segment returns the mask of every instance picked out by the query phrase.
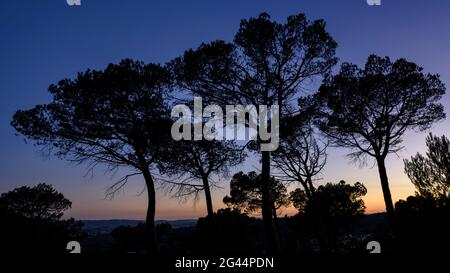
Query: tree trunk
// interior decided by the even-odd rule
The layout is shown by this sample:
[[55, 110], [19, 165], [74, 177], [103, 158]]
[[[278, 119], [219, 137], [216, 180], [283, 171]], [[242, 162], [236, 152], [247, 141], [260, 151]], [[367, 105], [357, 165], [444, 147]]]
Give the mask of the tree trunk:
[[209, 180], [207, 176], [203, 176], [202, 179], [203, 186], [204, 190], [207, 209], [207, 220], [208, 228], [206, 234], [205, 233], [207, 240], [207, 246], [206, 251], [210, 251], [211, 253], [215, 253], [220, 250], [220, 244], [217, 243], [217, 237], [218, 235], [216, 231], [216, 226], [214, 212], [213, 208], [211, 192], [210, 189]]
[[317, 230], [320, 248], [322, 253], [326, 253], [330, 252], [330, 249], [329, 236], [324, 224], [322, 213], [320, 206], [320, 204], [314, 196], [312, 200], [313, 208], [313, 215]]
[[308, 198], [312, 203], [313, 207], [313, 216], [315, 224], [317, 231], [318, 239], [321, 251], [321, 252], [326, 253], [330, 252], [329, 236], [324, 224], [322, 212], [320, 205], [320, 203], [317, 199], [315, 195], [316, 195], [316, 191], [313, 184], [311, 179], [308, 179], [305, 183], [304, 187]]
[[270, 152], [266, 151], [262, 151], [262, 172], [261, 176], [262, 190], [262, 211], [263, 223], [265, 231], [266, 238], [268, 245], [268, 251], [272, 253], [279, 253], [280, 248], [279, 243], [273, 224], [272, 211], [273, 203], [271, 199], [270, 170]]
[[273, 212], [273, 220], [277, 237], [278, 239], [278, 243], [281, 249], [284, 249], [283, 238], [282, 240], [281, 230], [278, 217], [277, 215], [277, 211], [276, 210], [275, 205], [272, 206]]
[[209, 182], [207, 177], [203, 177], [202, 180], [204, 189], [205, 197], [207, 208], [207, 212], [209, 220], [212, 223], [210, 224], [215, 224], [214, 213], [211, 194]]
[[388, 178], [385, 165], [385, 159], [381, 157], [379, 157], [378, 159], [377, 157], [377, 162], [380, 178], [383, 193], [386, 209], [387, 217], [393, 231], [395, 234], [396, 228], [396, 220], [395, 211], [390, 191], [389, 186]]
[[155, 191], [154, 182], [152, 176], [148, 170], [149, 169], [144, 169], [143, 174], [145, 181], [147, 189], [148, 199], [148, 205], [146, 217], [146, 222], [148, 241], [149, 251], [153, 253], [158, 252], [158, 246], [156, 237], [155, 226], [155, 214], [156, 204]]

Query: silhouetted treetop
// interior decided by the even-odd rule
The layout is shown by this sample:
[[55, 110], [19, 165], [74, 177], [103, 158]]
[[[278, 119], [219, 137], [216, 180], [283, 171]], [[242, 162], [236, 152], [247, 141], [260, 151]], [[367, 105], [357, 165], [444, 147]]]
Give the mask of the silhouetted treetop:
[[128, 167], [134, 171], [113, 184], [107, 191], [112, 195], [126, 184], [129, 177], [142, 174], [145, 180], [148, 196], [149, 208], [147, 212], [147, 228], [149, 229], [151, 250], [157, 250], [154, 234], [155, 194], [154, 182], [151, 171], [155, 169], [159, 158], [164, 149], [164, 144], [170, 137], [171, 118], [164, 99], [170, 83], [170, 76], [165, 68], [155, 64], [147, 64], [127, 59], [117, 64], [110, 64], [103, 70], [89, 70], [78, 74], [75, 79], [66, 79], [50, 86], [49, 90], [53, 97], [53, 101], [44, 105], [38, 105], [29, 110], [19, 110], [14, 114], [12, 125], [18, 132], [35, 141], [37, 145], [45, 148], [62, 158], [78, 163], [88, 162], [90, 170], [100, 163], [107, 165], [107, 170], [112, 171], [120, 167]]
[[1, 194], [0, 199], [0, 217], [1, 221], [0, 230], [0, 241], [2, 244], [1, 253], [16, 254], [30, 253], [47, 254], [61, 254], [66, 253], [66, 244], [71, 240], [82, 241], [84, 234], [82, 229], [83, 223], [80, 221], [76, 221], [72, 218], [66, 220], [62, 220], [65, 211], [69, 209], [72, 203], [65, 196], [50, 185], [43, 183], [33, 186], [23, 186]]
[[[365, 208], [364, 202], [361, 198], [367, 194], [367, 190], [365, 186], [359, 182], [357, 182], [353, 185], [348, 184], [342, 180], [337, 184], [329, 183], [319, 186], [316, 191], [315, 196], [322, 212], [322, 217], [346, 217], [359, 216], [364, 214]], [[290, 199], [294, 207], [298, 209], [300, 213], [306, 213], [312, 215], [314, 214], [312, 201], [308, 199], [305, 193], [302, 189], [298, 188], [290, 193]]]
[[[246, 20], [242, 20], [233, 42], [216, 41], [202, 45], [194, 50], [187, 50], [182, 57], [175, 59], [170, 65], [175, 76], [177, 84], [180, 90], [186, 90], [191, 94], [200, 96], [208, 103], [215, 103], [221, 105], [275, 105], [279, 106], [281, 124], [284, 118], [293, 114], [297, 105], [290, 103], [301, 96], [305, 82], [317, 78], [326, 77], [337, 60], [335, 56], [336, 43], [325, 28], [325, 22], [321, 20], [309, 21], [304, 14], [300, 14], [288, 17], [287, 22], [281, 23], [272, 20], [268, 14], [264, 13], [257, 17]], [[269, 250], [276, 253], [279, 248], [272, 221], [273, 213], [272, 203], [270, 199], [270, 152], [264, 150], [261, 154], [262, 214]]]
[[[223, 198], [223, 202], [228, 206], [237, 209], [246, 213], [253, 213], [259, 211], [261, 208], [262, 202], [261, 175], [253, 171], [246, 174], [242, 172], [235, 173], [230, 182], [230, 195]], [[272, 177], [270, 181], [271, 185], [271, 199], [274, 204], [274, 209], [276, 210], [282, 207], [289, 206], [290, 202], [289, 203], [286, 187], [278, 180]]]
[[361, 156], [365, 154], [384, 157], [390, 152], [395, 152], [400, 149], [399, 145], [402, 141], [402, 136], [407, 129], [415, 129], [424, 130], [430, 127], [432, 123], [446, 117], [443, 108], [439, 101], [446, 90], [438, 75], [427, 74], [423, 73], [423, 69], [417, 65], [404, 59], [399, 59], [392, 63], [388, 57], [382, 58], [371, 54], [363, 70], [348, 62], [342, 65], [340, 72], [321, 86], [318, 96], [326, 105], [322, 113], [321, 128], [331, 139], [336, 145], [355, 149], [353, 156]]
[[430, 133], [426, 139], [426, 144], [427, 148], [426, 157], [419, 153], [418, 153], [409, 160], [404, 160], [405, 168], [405, 172], [408, 176], [416, 188], [419, 195], [437, 200], [450, 198], [450, 142], [448, 138], [444, 136], [438, 137]]
[[287, 22], [283, 24], [272, 21], [268, 14], [264, 13], [257, 17], [241, 21], [240, 27], [234, 38], [234, 42], [216, 41], [202, 45], [195, 50], [187, 50], [183, 56], [173, 61], [172, 65], [179, 85], [210, 101], [216, 102], [222, 105], [231, 104], [251, 104], [256, 105], [263, 104], [270, 105], [277, 104], [283, 107], [282, 112], [287, 110], [288, 100], [297, 94], [304, 80], [328, 73], [337, 60], [334, 56], [336, 43], [325, 29], [325, 24], [323, 20], [310, 21], [302, 14], [288, 17]]
[[[435, 122], [445, 118], [443, 106], [439, 102], [446, 89], [438, 75], [425, 74], [420, 66], [404, 59], [399, 59], [393, 62], [387, 57], [383, 58], [371, 54], [363, 70], [348, 62], [343, 64], [339, 73], [324, 82], [315, 96], [319, 111], [319, 127], [329, 138], [335, 146], [351, 148], [350, 156], [354, 159], [363, 160], [368, 156], [373, 157], [377, 163], [386, 209], [392, 228], [395, 233], [396, 220], [385, 163], [385, 159], [389, 153], [395, 153], [402, 149], [402, 137], [408, 129], [426, 130]], [[299, 100], [300, 105], [310, 104], [314, 99], [309, 98], [304, 100]]]
[[151, 141], [162, 134], [162, 130], [156, 128], [161, 126], [161, 118], [168, 115], [163, 96], [169, 83], [167, 71], [158, 65], [152, 64], [148, 65], [130, 60], [124, 60], [119, 64], [110, 64], [104, 71], [90, 70], [78, 74], [74, 80], [66, 79], [50, 86], [49, 90], [53, 97], [53, 101], [49, 104], [39, 105], [30, 110], [20, 110], [15, 113], [12, 123], [16, 130], [31, 139], [36, 140], [38, 145], [44, 145], [52, 149], [56, 149], [58, 155], [77, 161], [93, 160], [97, 162], [106, 163], [114, 167], [122, 165], [142, 166], [133, 150], [139, 151], [145, 158], [146, 163], [152, 161], [152, 156], [156, 151], [155, 146], [151, 146]]
[[64, 212], [71, 207], [72, 203], [50, 185], [43, 183], [41, 183], [33, 187], [23, 186], [8, 192], [1, 194], [0, 199], [0, 212], [12, 215], [21, 216], [27, 218], [41, 220], [58, 220], [63, 216]]
[[299, 212], [296, 216], [292, 217], [292, 225], [298, 229], [308, 229], [317, 234], [321, 250], [325, 252], [330, 251], [339, 251], [339, 245], [344, 245], [345, 237], [349, 235], [352, 225], [364, 214], [365, 206], [362, 197], [366, 195], [367, 191], [364, 185], [358, 182], [353, 185], [349, 185], [345, 181], [341, 181], [335, 184], [329, 183], [319, 186], [315, 192], [313, 199], [308, 198], [307, 194], [300, 187], [290, 193], [290, 199], [294, 206]]

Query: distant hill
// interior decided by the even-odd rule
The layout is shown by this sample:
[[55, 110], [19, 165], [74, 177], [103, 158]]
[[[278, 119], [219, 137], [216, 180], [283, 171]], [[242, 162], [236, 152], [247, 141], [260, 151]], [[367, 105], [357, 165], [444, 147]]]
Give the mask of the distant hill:
[[[110, 234], [113, 229], [120, 226], [129, 226], [134, 227], [140, 223], [144, 223], [146, 221], [140, 220], [114, 219], [109, 220], [82, 220], [83, 224], [84, 224], [83, 229], [86, 232], [91, 235], [102, 234]], [[377, 213], [373, 214], [368, 214], [362, 217], [353, 227], [353, 233], [360, 234], [364, 234], [373, 233], [385, 219], [385, 213]], [[156, 224], [167, 223], [171, 225], [173, 229], [188, 228], [195, 226], [197, 222], [197, 219], [185, 219], [183, 220], [159, 220], [155, 221]]]
[[[109, 220], [82, 220], [84, 225], [83, 230], [89, 234], [109, 234], [115, 228], [121, 226], [129, 226], [134, 227], [140, 223], [144, 223], [146, 221], [140, 220], [113, 219]], [[167, 223], [171, 225], [173, 229], [183, 228], [195, 226], [198, 221], [195, 219], [186, 219], [184, 220], [159, 220], [155, 221], [156, 224]]]

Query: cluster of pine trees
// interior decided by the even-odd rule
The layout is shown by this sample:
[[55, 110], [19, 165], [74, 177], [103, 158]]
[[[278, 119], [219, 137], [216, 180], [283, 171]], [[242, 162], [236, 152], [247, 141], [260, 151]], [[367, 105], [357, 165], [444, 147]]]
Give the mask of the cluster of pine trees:
[[[249, 155], [259, 156], [261, 164], [261, 173], [238, 173], [232, 176], [230, 196], [223, 198], [226, 204], [249, 211], [261, 210], [264, 232], [264, 247], [268, 252], [279, 253], [281, 245], [277, 224], [277, 209], [291, 201], [301, 211], [307, 211], [313, 221], [321, 245], [325, 250], [330, 244], [327, 220], [331, 212], [325, 210], [329, 201], [329, 192], [338, 192], [344, 195], [343, 201], [352, 200], [342, 213], [361, 213], [363, 206], [358, 198], [365, 194], [365, 187], [358, 183], [353, 186], [342, 183], [317, 186], [316, 178], [326, 166], [326, 149], [329, 145], [348, 149], [349, 155], [356, 160], [374, 160], [377, 165], [391, 233], [395, 235], [399, 227], [396, 211], [391, 195], [385, 161], [389, 154], [398, 152], [402, 147], [402, 138], [408, 130], [427, 130], [435, 122], [445, 118], [443, 106], [439, 102], [446, 89], [438, 75], [428, 74], [418, 65], [403, 59], [392, 61], [387, 57], [369, 56], [364, 67], [341, 61], [339, 72], [333, 74], [331, 69], [339, 63], [336, 54], [337, 44], [327, 30], [324, 20], [309, 21], [304, 14], [291, 16], [283, 23], [273, 21], [268, 14], [263, 13], [257, 17], [242, 21], [232, 41], [215, 41], [201, 44], [198, 48], [186, 50], [183, 55], [164, 64], [145, 63], [128, 59], [109, 65], [103, 70], [87, 70], [70, 79], [64, 79], [48, 87], [53, 99], [50, 103], [15, 112], [12, 124], [17, 131], [62, 159], [88, 164], [89, 169], [101, 164], [113, 171], [119, 168], [129, 168], [130, 173], [112, 185], [107, 192], [111, 195], [125, 186], [130, 177], [138, 175], [144, 177], [148, 198], [148, 209], [146, 217], [147, 240], [150, 251], [158, 251], [155, 227], [156, 183], [162, 183], [171, 193], [181, 198], [202, 192], [205, 196], [209, 225], [216, 226], [216, 222], [211, 193], [219, 178], [229, 177], [230, 169], [241, 165]], [[170, 115], [170, 108], [181, 101], [188, 104], [194, 96], [200, 96], [206, 104], [227, 105], [278, 105], [280, 113], [280, 147], [274, 152], [258, 150], [267, 140], [259, 139], [245, 143], [230, 141], [174, 141], [169, 134], [173, 121]], [[434, 143], [445, 144], [448, 140], [429, 137], [430, 158], [418, 155], [405, 163], [407, 172], [421, 195], [436, 198], [448, 193], [448, 165], [442, 167], [440, 159], [436, 161]], [[312, 82], [323, 82], [317, 92], [306, 91]], [[300, 187], [288, 196], [285, 187], [288, 182]], [[447, 169], [445, 179], [440, 172]]]

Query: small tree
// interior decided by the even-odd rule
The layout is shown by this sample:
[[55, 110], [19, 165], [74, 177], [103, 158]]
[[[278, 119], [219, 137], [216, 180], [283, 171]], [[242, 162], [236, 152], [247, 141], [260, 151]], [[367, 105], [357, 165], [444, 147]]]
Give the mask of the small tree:
[[322, 104], [321, 118], [319, 124], [321, 129], [336, 146], [349, 148], [354, 151], [349, 154], [352, 158], [362, 160], [367, 156], [375, 158], [378, 168], [387, 213], [393, 227], [395, 226], [395, 216], [385, 163], [386, 157], [391, 153], [395, 153], [401, 149], [402, 137], [408, 129], [426, 130], [435, 122], [444, 118], [443, 106], [438, 102], [445, 92], [445, 88], [438, 75], [424, 74], [422, 68], [402, 58], [392, 63], [388, 57], [382, 58], [371, 54], [363, 70], [349, 63], [343, 64], [339, 73], [321, 86], [319, 92], [316, 96]]
[[104, 71], [89, 70], [78, 74], [75, 79], [65, 79], [48, 88], [54, 99], [51, 103], [37, 106], [29, 110], [19, 110], [14, 115], [12, 125], [18, 132], [60, 157], [79, 164], [88, 162], [91, 169], [99, 164], [105, 164], [110, 172], [122, 167], [130, 168], [134, 171], [111, 186], [108, 193], [112, 195], [126, 184], [130, 176], [143, 174], [148, 194], [148, 208], [146, 218], [149, 236], [150, 250], [157, 250], [154, 227], [155, 209], [155, 188], [152, 172], [164, 148], [164, 142], [170, 138], [170, 123], [169, 112], [163, 99], [167, 87], [170, 83], [167, 71], [162, 66], [128, 60], [124, 60], [119, 64], [109, 64]]
[[[365, 210], [364, 201], [360, 198], [366, 195], [367, 190], [363, 184], [359, 182], [357, 182], [353, 185], [348, 184], [342, 180], [337, 184], [329, 183], [322, 185], [317, 188], [317, 198], [321, 200], [322, 209], [327, 213], [323, 214], [332, 217], [346, 217], [362, 215]], [[293, 204], [299, 211], [299, 213], [306, 213], [309, 211], [312, 215], [312, 211], [313, 204], [304, 196], [306, 196], [303, 190], [298, 188], [290, 193], [290, 199]]]
[[[172, 142], [172, 148], [166, 150], [160, 165], [161, 174], [167, 174], [172, 177], [179, 176], [166, 182], [169, 187], [169, 191], [175, 191], [175, 197], [185, 197], [193, 194], [197, 195], [200, 191], [204, 191], [207, 208], [208, 217], [214, 224], [214, 213], [212, 199], [211, 188], [213, 185], [212, 176], [222, 176], [221, 178], [227, 177], [229, 172], [229, 168], [239, 164], [244, 160], [245, 155], [241, 149], [231, 141], [210, 141], [206, 140], [190, 141], [181, 140]], [[201, 183], [195, 183], [196, 180]]]
[[66, 252], [66, 243], [72, 240], [81, 240], [83, 236], [82, 227], [82, 223], [71, 218], [66, 220], [62, 220], [64, 212], [70, 208], [72, 203], [61, 193], [56, 190], [50, 185], [42, 183], [32, 187], [26, 186], [20, 187], [8, 192], [0, 194], [0, 218], [3, 222], [0, 226], [0, 240], [2, 243], [2, 249], [0, 252], [17, 253], [25, 253], [23, 252], [53, 254]]
[[63, 215], [66, 210], [70, 208], [72, 204], [69, 200], [65, 198], [63, 194], [58, 192], [50, 185], [43, 183], [41, 183], [33, 187], [23, 186], [6, 193], [1, 194], [0, 199], [0, 210], [5, 213], [9, 214], [22, 216], [26, 218], [40, 220], [48, 220], [52, 221], [59, 220]]
[[430, 133], [426, 139], [427, 152], [425, 157], [419, 153], [418, 153], [409, 160], [405, 159], [404, 161], [405, 167], [405, 172], [418, 191], [418, 194], [425, 197], [437, 200], [447, 199], [450, 198], [450, 142], [448, 138], [444, 136], [438, 137]]
[[[337, 245], [338, 241], [338, 236], [345, 231], [347, 232], [356, 219], [364, 214], [365, 208], [364, 202], [361, 198], [366, 195], [367, 191], [364, 185], [358, 182], [353, 185], [346, 184], [345, 180], [335, 184], [329, 183], [319, 186], [314, 194], [316, 203], [307, 198], [305, 191], [299, 188], [290, 193], [290, 199], [294, 206], [299, 212], [298, 216], [304, 218], [307, 222], [312, 224], [313, 230], [317, 229], [316, 222], [317, 209], [320, 209], [321, 220], [323, 225], [324, 234], [318, 234], [326, 237], [326, 245], [327, 249], [321, 249], [324, 251], [328, 251]], [[321, 205], [317, 208], [317, 203]]]
[[[225, 196], [222, 201], [228, 206], [246, 213], [254, 213], [261, 210], [262, 197], [261, 182], [261, 175], [253, 171], [246, 174], [239, 172], [234, 175], [230, 182], [230, 196]], [[271, 200], [273, 200], [273, 216], [276, 220], [277, 216], [276, 211], [281, 208], [289, 206], [290, 202], [289, 203], [286, 187], [278, 180], [272, 177], [270, 181], [271, 189]]]

